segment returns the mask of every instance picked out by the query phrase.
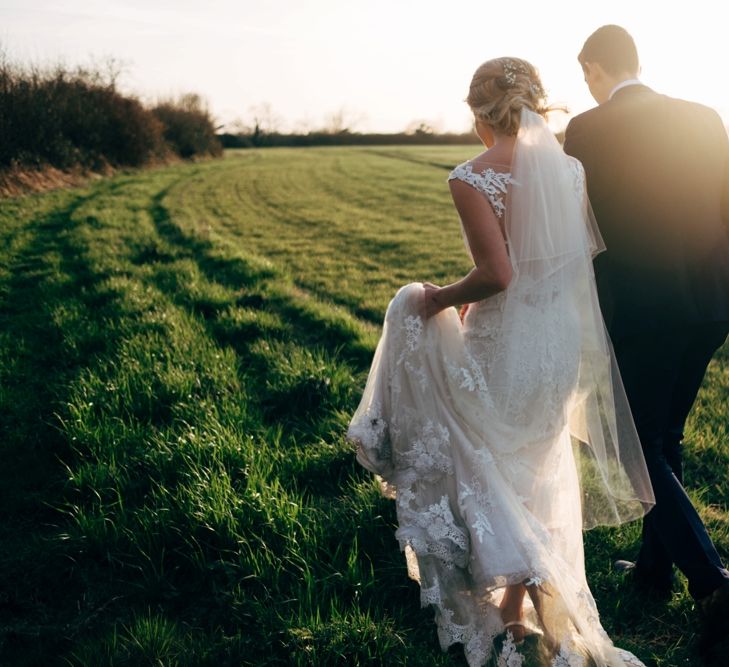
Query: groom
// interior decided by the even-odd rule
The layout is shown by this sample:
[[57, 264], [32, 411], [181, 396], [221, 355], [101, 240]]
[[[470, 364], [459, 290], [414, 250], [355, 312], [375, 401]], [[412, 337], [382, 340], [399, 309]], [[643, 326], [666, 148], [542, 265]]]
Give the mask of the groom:
[[607, 250], [596, 258], [595, 271], [601, 305], [641, 441], [657, 503], [644, 520], [642, 545], [636, 564], [619, 561], [624, 569], [632, 569], [636, 584], [648, 591], [670, 594], [673, 562], [688, 577], [689, 590], [705, 620], [705, 647], [729, 631], [729, 577], [700, 518], [683, 489], [681, 442], [684, 426], [712, 355], [723, 344], [729, 331], [729, 138], [719, 115], [708, 107], [660, 95], [638, 81], [639, 60], [633, 38], [621, 27], [607, 24], [590, 35], [578, 57], [587, 84], [598, 106], [572, 119], [566, 130], [564, 150], [579, 159], [585, 167], [589, 197]]

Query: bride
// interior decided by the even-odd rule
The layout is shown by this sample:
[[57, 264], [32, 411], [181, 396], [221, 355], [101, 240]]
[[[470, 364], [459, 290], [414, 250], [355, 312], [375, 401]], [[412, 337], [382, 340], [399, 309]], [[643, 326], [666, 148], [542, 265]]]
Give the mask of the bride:
[[[390, 303], [362, 398], [346, 437], [357, 446], [357, 461], [376, 475], [383, 494], [396, 500], [399, 544], [405, 552], [409, 575], [420, 583], [422, 605], [433, 605], [441, 648], [461, 642], [469, 665], [577, 667], [643, 665], [634, 655], [616, 648], [603, 630], [585, 575], [582, 528], [618, 524], [641, 517], [654, 503], [645, 464], [599, 308], [591, 258], [604, 248], [590, 211], [581, 163], [564, 154], [545, 121], [544, 92], [535, 68], [523, 59], [499, 58], [484, 63], [475, 71], [467, 101], [475, 117], [476, 131], [488, 150], [452, 170], [448, 181], [474, 267], [463, 279], [444, 287], [413, 282], [400, 288]], [[461, 319], [453, 306], [462, 306]]]

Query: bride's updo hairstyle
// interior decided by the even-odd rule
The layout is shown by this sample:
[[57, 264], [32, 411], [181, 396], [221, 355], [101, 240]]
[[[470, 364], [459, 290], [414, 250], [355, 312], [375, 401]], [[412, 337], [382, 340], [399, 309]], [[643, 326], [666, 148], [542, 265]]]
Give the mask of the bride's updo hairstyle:
[[519, 58], [502, 57], [487, 61], [478, 67], [472, 78], [468, 96], [466, 100], [475, 117], [491, 127], [497, 132], [508, 135], [517, 135], [522, 107], [526, 107], [537, 113], [544, 115], [549, 110], [546, 106], [546, 95], [536, 68], [527, 61]]

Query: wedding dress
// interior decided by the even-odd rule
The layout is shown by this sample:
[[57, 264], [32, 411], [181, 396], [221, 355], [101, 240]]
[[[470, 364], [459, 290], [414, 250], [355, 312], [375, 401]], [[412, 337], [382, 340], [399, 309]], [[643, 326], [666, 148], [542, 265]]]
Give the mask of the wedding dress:
[[[462, 642], [469, 665], [577, 667], [643, 665], [634, 655], [616, 648], [603, 630], [585, 575], [582, 529], [598, 525], [614, 525], [641, 517], [654, 501], [646, 467], [599, 308], [592, 270], [592, 256], [604, 248], [589, 208], [581, 164], [564, 153], [541, 116], [524, 109], [510, 172], [460, 165], [448, 176], [466, 181], [486, 197], [503, 224], [514, 275], [506, 291], [471, 305], [462, 323], [453, 307], [422, 320], [423, 285], [415, 282], [401, 287], [390, 303], [361, 402], [350, 423], [346, 437], [357, 446], [357, 461], [376, 475], [383, 495], [396, 500], [399, 543], [406, 556], [408, 574], [420, 584], [421, 605], [433, 605], [441, 648]], [[499, 606], [506, 585], [526, 583], [530, 592], [524, 603], [526, 638], [518, 643], [501, 618]]]

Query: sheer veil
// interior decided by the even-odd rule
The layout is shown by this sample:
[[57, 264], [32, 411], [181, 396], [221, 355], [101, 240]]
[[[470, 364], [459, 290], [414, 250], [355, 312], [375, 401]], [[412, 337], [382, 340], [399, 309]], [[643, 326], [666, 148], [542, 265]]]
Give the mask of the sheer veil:
[[[493, 379], [501, 389], [493, 396], [499, 404], [498, 412], [508, 424], [524, 426], [522, 437], [539, 441], [550, 427], [561, 400], [572, 440], [581, 491], [583, 526], [614, 525], [640, 517], [655, 503], [643, 454], [598, 301], [591, 259], [605, 248], [589, 204], [581, 164], [564, 152], [542, 116], [524, 107], [512, 163], [512, 183], [507, 196], [505, 226], [514, 279], [504, 294], [501, 342], [503, 353], [502, 377]], [[545, 359], [547, 376], [551, 358], [568, 368], [553, 369], [555, 381], [551, 387], [537, 380], [532, 384], [519, 372], [521, 356], [536, 343]], [[564, 345], [580, 352], [573, 358], [565, 353]]]

